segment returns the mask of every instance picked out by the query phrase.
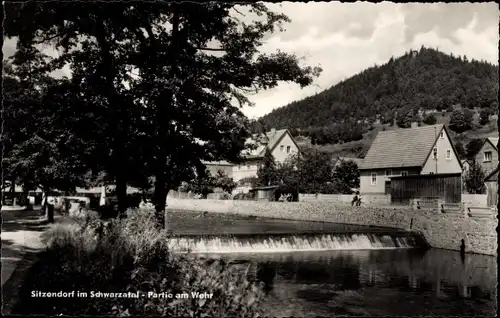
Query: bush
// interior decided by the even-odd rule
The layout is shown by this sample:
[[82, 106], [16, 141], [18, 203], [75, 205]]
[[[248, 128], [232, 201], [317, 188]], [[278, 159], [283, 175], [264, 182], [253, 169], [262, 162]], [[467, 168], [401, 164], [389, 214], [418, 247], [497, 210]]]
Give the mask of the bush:
[[[57, 225], [45, 233], [43, 238], [48, 247], [40, 256], [39, 260], [31, 269], [20, 290], [20, 299], [14, 310], [14, 314], [34, 315], [39, 314], [48, 316], [63, 315], [159, 316], [212, 317], [230, 316], [239, 317], [254, 317], [258, 313], [258, 305], [263, 295], [261, 286], [248, 280], [245, 274], [221, 260], [208, 266], [206, 262], [191, 255], [180, 256], [170, 253], [168, 249], [168, 237], [165, 232], [157, 229], [152, 211], [140, 210], [129, 210], [127, 219], [113, 220], [106, 225], [96, 217], [88, 217], [83, 220]], [[48, 298], [31, 297], [31, 291], [58, 292], [89, 292], [139, 292], [143, 296], [139, 298], [123, 298], [119, 297], [97, 298], [86, 297]], [[196, 292], [214, 294], [211, 299], [191, 298], [149, 298], [147, 292], [173, 294]], [[107, 227], [107, 233], [102, 233], [103, 226]]]
[[292, 196], [291, 201], [296, 202], [298, 201], [299, 196], [297, 187], [295, 187], [287, 185], [280, 185], [279, 187], [274, 190], [273, 196], [275, 201], [279, 201], [280, 198], [282, 194], [286, 195], [289, 194]]

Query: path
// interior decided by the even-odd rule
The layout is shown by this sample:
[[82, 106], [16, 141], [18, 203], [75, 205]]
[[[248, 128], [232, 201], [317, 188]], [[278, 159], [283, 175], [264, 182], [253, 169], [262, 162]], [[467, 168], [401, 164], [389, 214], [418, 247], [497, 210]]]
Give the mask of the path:
[[43, 221], [44, 216], [41, 216], [39, 211], [1, 210], [2, 220], [1, 231], [1, 259], [2, 263], [1, 272], [1, 284], [3, 287], [13, 273], [20, 261], [27, 256], [32, 255], [40, 251], [42, 247], [41, 239], [41, 235], [47, 227]]

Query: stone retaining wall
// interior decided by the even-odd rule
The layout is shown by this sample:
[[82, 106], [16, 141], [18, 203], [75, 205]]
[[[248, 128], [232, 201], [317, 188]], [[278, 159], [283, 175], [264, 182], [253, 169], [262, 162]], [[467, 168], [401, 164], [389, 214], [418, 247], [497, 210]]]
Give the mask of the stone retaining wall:
[[311, 201], [307, 202], [289, 202], [285, 203], [277, 202], [233, 200], [194, 200], [169, 198], [167, 203], [169, 209], [248, 215], [296, 220], [315, 221], [386, 227], [417, 231], [421, 232], [432, 247], [453, 250], [460, 250], [461, 240], [465, 240], [466, 252], [491, 255], [497, 255], [497, 237], [496, 228], [498, 223], [496, 210], [492, 210], [491, 216], [469, 217], [466, 213], [456, 214], [450, 214], [442, 213], [440, 209], [423, 209], [415, 210], [409, 207], [379, 207], [375, 206], [363, 207], [339, 206], [329, 202]]

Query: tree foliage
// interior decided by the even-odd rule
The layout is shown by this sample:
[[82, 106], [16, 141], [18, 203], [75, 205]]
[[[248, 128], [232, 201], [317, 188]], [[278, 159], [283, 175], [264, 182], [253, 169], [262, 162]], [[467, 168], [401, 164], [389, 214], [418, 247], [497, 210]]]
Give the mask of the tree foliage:
[[470, 111], [468, 110], [454, 110], [451, 115], [450, 117], [450, 121], [449, 128], [453, 131], [459, 134], [471, 129], [472, 127], [472, 115]]
[[267, 147], [265, 153], [257, 172], [258, 186], [266, 186], [275, 185], [281, 182], [278, 175], [277, 169], [277, 165], [275, 161], [274, 157], [271, 153]]
[[437, 120], [434, 114], [429, 114], [428, 116], [427, 114], [423, 120], [423, 124], [424, 123], [427, 125], [435, 125], [437, 122]]
[[465, 149], [462, 143], [463, 142], [458, 141], [454, 146], [459, 158], [459, 159], [463, 159], [467, 157], [467, 154]]
[[486, 187], [484, 183], [485, 174], [480, 164], [476, 160], [472, 160], [470, 165], [464, 177], [465, 185], [467, 192], [471, 194], [484, 194], [486, 191]]
[[473, 159], [480, 150], [482, 147], [484, 143], [484, 140], [482, 139], [474, 139], [470, 141], [469, 141], [466, 146], [466, 154], [467, 158], [472, 159]]
[[360, 173], [357, 165], [355, 162], [348, 160], [342, 160], [335, 169], [333, 173], [333, 179], [336, 186], [340, 193], [345, 194], [349, 194], [353, 193], [353, 189], [356, 189], [360, 187]]
[[[274, 87], [281, 81], [294, 82], [303, 87], [310, 84], [322, 69], [300, 66], [298, 56], [279, 51], [269, 54], [258, 53], [264, 35], [280, 30], [282, 24], [289, 21], [285, 15], [272, 12], [263, 3], [253, 3], [243, 6], [232, 3], [211, 3], [202, 5], [194, 3], [134, 2], [89, 3], [79, 2], [50, 2], [38, 3], [29, 1], [22, 3], [8, 3], [5, 7], [4, 33], [9, 37], [18, 37], [18, 49], [39, 50], [40, 44], [58, 50], [58, 56], [44, 60], [36, 69], [36, 74], [49, 74], [67, 65], [71, 71], [71, 77], [60, 86], [60, 98], [76, 116], [80, 125], [88, 129], [71, 131], [80, 139], [93, 146], [90, 156], [96, 160], [96, 165], [109, 173], [115, 179], [120, 210], [126, 209], [126, 185], [136, 178], [129, 173], [140, 167], [141, 175], [154, 176], [154, 201], [159, 223], [163, 225], [163, 212], [168, 191], [188, 179], [186, 175], [202, 168], [201, 161], [220, 160], [239, 161], [249, 133], [249, 123], [239, 107], [232, 105], [232, 100], [237, 100], [240, 106], [250, 103], [247, 94]], [[259, 19], [249, 23], [242, 23], [238, 16], [244, 8]], [[29, 59], [15, 59], [14, 63], [21, 65]]]

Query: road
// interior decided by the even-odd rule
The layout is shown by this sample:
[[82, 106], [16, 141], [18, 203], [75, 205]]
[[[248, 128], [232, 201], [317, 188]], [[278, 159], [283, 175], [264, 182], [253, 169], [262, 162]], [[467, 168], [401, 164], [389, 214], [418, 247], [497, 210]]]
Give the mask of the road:
[[2, 287], [8, 279], [9, 279], [16, 268], [18, 263], [26, 254], [39, 252], [43, 246], [41, 242], [41, 235], [47, 226], [43, 224], [43, 218], [38, 211], [1, 210], [2, 223], [1, 242], [2, 242], [1, 251], [1, 259], [2, 263], [1, 274], [1, 281]]

